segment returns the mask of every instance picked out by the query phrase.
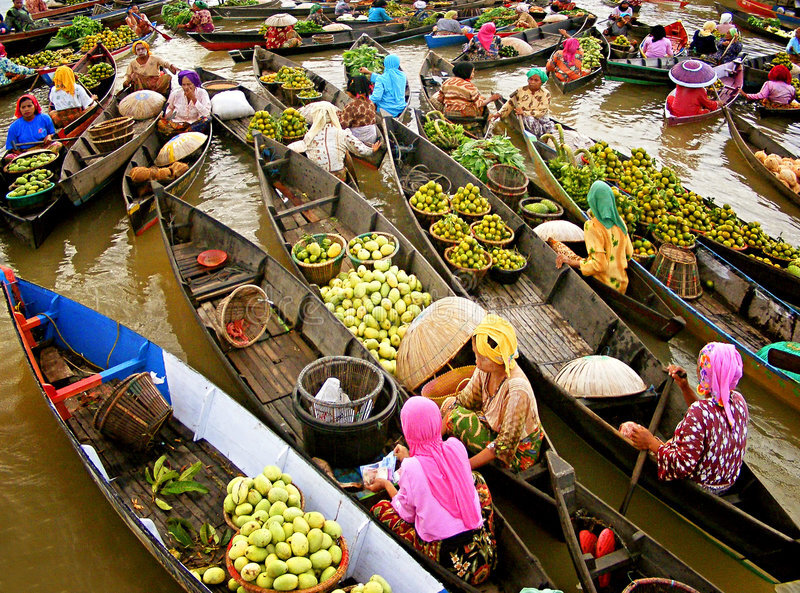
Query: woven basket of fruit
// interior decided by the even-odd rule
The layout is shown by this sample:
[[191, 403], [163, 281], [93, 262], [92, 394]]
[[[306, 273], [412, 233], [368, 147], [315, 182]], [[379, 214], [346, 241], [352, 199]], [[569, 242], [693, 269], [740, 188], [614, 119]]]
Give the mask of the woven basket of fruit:
[[301, 238], [292, 248], [292, 258], [308, 281], [321, 286], [326, 284], [339, 273], [345, 253], [346, 241], [342, 236], [332, 233], [318, 234]]
[[428, 229], [434, 244], [440, 251], [457, 244], [462, 239], [471, 234], [469, 224], [460, 217], [452, 212], [435, 221]]
[[450, 204], [448, 196], [444, 193], [442, 185], [433, 181], [429, 181], [420, 187], [416, 191], [409, 199], [409, 203], [414, 213], [424, 228], [450, 212]]
[[54, 187], [54, 183], [48, 180], [40, 182], [35, 181], [19, 186], [6, 194], [6, 199], [11, 208], [17, 210], [22, 210], [40, 205], [48, 199]]
[[52, 167], [59, 155], [46, 149], [37, 149], [22, 154], [16, 157], [4, 167], [3, 171], [8, 174], [13, 175], [24, 174], [37, 169]]
[[321, 100], [322, 96], [320, 92], [313, 88], [309, 89], [303, 90], [297, 93], [297, 98], [303, 105], [307, 105], [314, 102]]
[[[226, 524], [235, 532], [239, 531], [243, 525], [242, 521], [246, 521], [249, 516], [252, 521], [252, 514], [237, 514], [236, 510], [247, 510], [246, 508], [242, 509], [237, 505], [231, 513], [224, 509], [223, 513]], [[290, 496], [284, 503], [289, 508], [298, 508], [301, 510], [305, 509], [305, 501], [303, 493], [295, 483], [292, 483], [293, 488], [286, 488]], [[291, 495], [295, 489], [299, 497], [299, 503], [296, 501], [292, 502]], [[267, 500], [267, 495], [262, 497]], [[300, 506], [295, 507], [296, 503]], [[280, 501], [280, 498], [275, 499]], [[245, 503], [240, 502], [240, 505]], [[257, 505], [250, 505], [255, 507]]]
[[282, 137], [282, 141], [285, 145], [302, 139], [308, 130], [308, 127], [305, 119], [298, 110], [290, 107], [283, 112], [280, 119], [280, 128]]
[[448, 264], [462, 276], [468, 277], [471, 281], [470, 285], [466, 286], [467, 290], [476, 288], [479, 282], [485, 277], [492, 265], [492, 259], [490, 255], [478, 242], [474, 237], [466, 237], [457, 245], [447, 248], [444, 253], [444, 257]]
[[655, 245], [645, 238], [637, 235], [632, 235], [631, 238], [633, 246], [633, 259], [646, 267], [650, 265], [655, 258], [656, 254], [656, 249]]
[[521, 200], [519, 206], [519, 212], [521, 215], [530, 226], [534, 227], [545, 221], [559, 219], [564, 213], [563, 207], [551, 200], [546, 198], [537, 198], [529, 197]]
[[451, 195], [451, 207], [453, 211], [466, 220], [472, 219], [474, 220], [483, 217], [491, 212], [491, 206], [487, 199], [480, 194], [480, 188], [469, 182], [466, 186], [458, 188], [455, 194]]
[[400, 244], [396, 237], [390, 233], [376, 232], [360, 234], [348, 242], [346, 250], [347, 255], [355, 268], [361, 265], [364, 265], [369, 268], [373, 267], [376, 261], [393, 258], [399, 250]]
[[426, 383], [421, 390], [421, 395], [433, 401], [441, 408], [442, 403], [449, 397], [454, 396], [464, 387], [473, 374], [476, 367], [472, 365], [452, 369]]
[[527, 267], [528, 262], [524, 255], [515, 250], [498, 248], [490, 249], [490, 254], [492, 258], [492, 266], [489, 272], [490, 278], [501, 284], [512, 284], [516, 282]]
[[509, 227], [497, 214], [490, 214], [484, 216], [479, 220], [471, 224], [470, 228], [472, 235], [476, 237], [481, 244], [492, 247], [505, 247], [514, 241], [515, 235], [514, 230]]

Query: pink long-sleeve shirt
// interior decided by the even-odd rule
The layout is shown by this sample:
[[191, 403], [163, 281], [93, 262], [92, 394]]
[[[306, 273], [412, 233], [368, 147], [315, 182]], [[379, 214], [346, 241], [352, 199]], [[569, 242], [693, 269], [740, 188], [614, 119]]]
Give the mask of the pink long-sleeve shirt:
[[668, 38], [665, 38], [658, 41], [653, 41], [652, 36], [648, 36], [642, 41], [641, 48], [647, 58], [659, 58], [673, 55], [672, 41]]
[[760, 91], [756, 94], [746, 94], [746, 97], [751, 100], [762, 99], [768, 99], [775, 103], [784, 104], [789, 104], [795, 97], [795, 89], [793, 85], [780, 81], [770, 81], [764, 83]]

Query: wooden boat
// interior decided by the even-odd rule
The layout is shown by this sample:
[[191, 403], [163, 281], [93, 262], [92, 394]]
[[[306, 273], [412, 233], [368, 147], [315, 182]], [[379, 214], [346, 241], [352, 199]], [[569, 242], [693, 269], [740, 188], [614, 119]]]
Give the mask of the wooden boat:
[[790, 40], [793, 34], [790, 30], [783, 28], [769, 28], [760, 27], [750, 23], [748, 19], [751, 15], [743, 11], [734, 8], [723, 6], [720, 2], [715, 2], [714, 7], [719, 14], [730, 13], [733, 18], [732, 22], [740, 32], [744, 30], [755, 33], [760, 36], [778, 43], [785, 46]]
[[[528, 258], [528, 268], [515, 284], [504, 286], [487, 279], [474, 288], [473, 299], [506, 318], [517, 328], [521, 366], [536, 387], [537, 400], [546, 404], [594, 448], [628, 473], [632, 470], [639, 452], [616, 429], [623, 421], [632, 420], [648, 426], [655, 406], [656, 392], [664, 388], [666, 381], [661, 363], [638, 338], [572, 269], [555, 267], [556, 253], [535, 235], [530, 228], [481, 182], [432, 144], [395, 120], [386, 118], [387, 134], [392, 144], [395, 184], [402, 189], [400, 177], [407, 168], [422, 162], [446, 177], [454, 188], [473, 182], [501, 217], [517, 234], [516, 248]], [[640, 483], [658, 498], [717, 539], [782, 580], [797, 579], [800, 571], [786, 561], [798, 554], [800, 529], [745, 463], [735, 485], [722, 496], [714, 496], [690, 481], [659, 482], [655, 461], [647, 459]], [[640, 395], [605, 401], [571, 396], [555, 383], [554, 379], [565, 363], [580, 356], [599, 353], [613, 356], [632, 367], [652, 389]], [[683, 397], [673, 384], [656, 434], [670, 438], [686, 409]], [[419, 225], [414, 225], [417, 232], [413, 238], [417, 246], [443, 276], [454, 276]]]
[[683, 57], [645, 58], [632, 58], [608, 59], [605, 68], [605, 78], [610, 80], [649, 85], [673, 85], [668, 76], [669, 70], [676, 64], [689, 58]]
[[[468, 40], [467, 36], [463, 34], [437, 34], [433, 32], [425, 35], [424, 37], [426, 44], [429, 49], [436, 49], [436, 48], [462, 44], [466, 43]], [[477, 20], [477, 16], [469, 19], [459, 20], [462, 26], [472, 27]]]
[[511, 57], [502, 57], [497, 59], [472, 61], [468, 58], [467, 53], [463, 53], [453, 59], [453, 63], [468, 61], [478, 70], [501, 67], [519, 63], [533, 62], [535, 59], [550, 55], [560, 44], [563, 38], [559, 31], [564, 28], [572, 37], [579, 36], [592, 26], [597, 18], [593, 16], [573, 17], [566, 21], [545, 24], [540, 27], [512, 34], [507, 37], [519, 39], [531, 46], [533, 52], [527, 55], [519, 55]]
[[[221, 5], [210, 7], [212, 14], [217, 17], [246, 20], [262, 20], [274, 14], [287, 13], [299, 18], [308, 16], [309, 12], [308, 8], [282, 8], [279, 3], [263, 3], [258, 5], [246, 6], [231, 6]], [[461, 12], [467, 10], [474, 10], [493, 5], [493, 0], [457, 0], [452, 3], [452, 8]], [[330, 3], [320, 2], [326, 16], [334, 14], [335, 2]], [[345, 24], [351, 25], [352, 21]]]
[[778, 55], [774, 53], [772, 54], [749, 57], [745, 57], [742, 62], [744, 70], [744, 90], [748, 92], [759, 92], [764, 83], [768, 81], [768, 73], [772, 66], [771, 62]]
[[[601, 57], [601, 64], [595, 69], [584, 75], [572, 80], [562, 81], [556, 76], [552, 74], [552, 79], [557, 88], [564, 94], [568, 94], [586, 86], [602, 78], [603, 74], [605, 59]], [[587, 34], [599, 40], [601, 44], [601, 55], [608, 56], [609, 45], [607, 40], [596, 28], [592, 27]]]
[[787, 106], [781, 107], [767, 106], [760, 102], [756, 104], [756, 110], [760, 118], [783, 118], [792, 120], [796, 120], [800, 119], [800, 107]]
[[33, 75], [21, 77], [5, 85], [0, 86], [0, 96], [10, 94], [14, 94], [26, 91], [31, 88], [32, 84], [36, 83], [37, 87], [41, 82], [35, 79], [37, 75]]
[[[151, 134], [155, 128], [158, 116], [146, 120], [135, 121], [132, 127], [133, 135], [125, 144], [111, 151], [101, 152], [91, 139], [87, 131], [79, 137], [66, 154], [61, 172], [60, 189], [75, 207], [88, 201], [109, 184], [120, 169], [127, 164], [133, 154]], [[120, 97], [115, 95], [109, 104], [92, 124], [96, 125], [121, 116], [118, 109]]]
[[[641, 43], [650, 33], [651, 25], [646, 24], [635, 18], [631, 23], [630, 31], [627, 39], [633, 44], [627, 48], [618, 46], [613, 44], [609, 41], [609, 58], [621, 59], [631, 57], [644, 57], [641, 53], [640, 49]], [[679, 20], [664, 26], [668, 38], [671, 42], [674, 56], [680, 56], [685, 53], [688, 45], [688, 35], [681, 21]]]
[[[306, 507], [336, 518], [348, 543], [358, 544], [349, 546], [349, 570], [358, 575], [385, 574], [397, 593], [438, 593], [445, 586], [381, 528], [357, 502], [341, 494], [340, 489], [305, 456], [295, 450], [236, 401], [174, 355], [117, 322], [62, 295], [14, 276], [10, 269], [2, 268], [5, 300], [17, 334], [43, 398], [84, 467], [112, 508], [147, 550], [187, 593], [208, 593], [209, 589], [189, 569], [224, 564], [225, 543], [191, 560], [195, 554], [186, 554], [187, 566], [173, 556], [169, 522], [179, 517], [190, 522], [198, 530], [207, 522], [224, 542], [227, 529], [222, 510], [225, 486], [235, 475], [257, 475], [266, 464], [275, 464], [302, 486]], [[172, 409], [171, 417], [161, 429], [161, 436], [147, 453], [137, 453], [100, 433], [93, 423], [98, 401], [110, 395], [117, 384], [134, 373], [149, 373], [156, 379], [158, 390]], [[201, 461], [203, 470], [193, 478], [210, 490], [204, 494], [184, 494], [167, 497], [174, 510], [165, 513], [153, 501], [151, 485], [145, 480], [145, 472], [161, 454], [166, 456], [172, 468], [187, 467]], [[282, 281], [292, 285], [292, 277], [262, 251], [250, 263], [276, 274], [278, 287]], [[65, 358], [87, 372], [82, 380], [65, 365]], [[217, 237], [216, 247], [229, 244], [224, 235]], [[386, 558], [391, 558], [391, 564], [395, 577], [387, 573]]]
[[34, 20], [45, 18], [51, 19], [55, 17], [70, 18], [74, 17], [76, 13], [82, 13], [99, 4], [104, 4], [106, 0], [88, 0], [74, 4], [58, 7], [56, 8], [49, 8], [45, 11], [30, 13], [31, 18]]
[[[664, 115], [666, 120], [667, 126], [674, 126], [697, 122], [712, 118], [720, 114], [724, 108], [732, 104], [738, 97], [743, 84], [743, 69], [740, 64], [735, 63], [719, 65], [713, 68], [717, 74], [718, 78], [724, 85], [722, 89], [717, 96], [719, 107], [715, 110], [706, 113], [690, 116], [676, 116], [671, 113], [666, 99], [664, 106]], [[675, 96], [676, 90], [674, 89], [667, 97]]]
[[49, 26], [22, 32], [15, 32], [4, 34], [2, 42], [6, 49], [8, 56], [12, 58], [24, 54], [33, 53], [45, 48], [50, 39], [57, 33], [60, 27], [72, 24], [67, 21], [58, 21]]
[[[126, 166], [122, 181], [122, 194], [131, 227], [136, 235], [140, 235], [157, 222], [157, 213], [155, 205], [155, 195], [151, 190], [141, 196], [139, 190], [129, 177], [130, 170], [136, 167], [152, 167], [163, 144], [153, 126]], [[210, 127], [206, 142], [193, 158], [189, 168], [184, 174], [169, 183], [166, 188], [177, 195], [183, 195], [193, 184], [198, 178], [201, 169], [207, 157], [213, 136], [213, 122]]]
[[[303, 450], [302, 431], [292, 409], [292, 391], [300, 370], [320, 356], [341, 355], [371, 358], [355, 338], [322, 303], [312, 290], [253, 243], [229, 229], [203, 212], [157, 189], [162, 235], [175, 274], [211, 345], [235, 382], [250, 399], [258, 416], [294, 447]], [[220, 343], [216, 333], [214, 306], [236, 286], [244, 283], [257, 284], [268, 294], [272, 305], [272, 317], [265, 338], [245, 349], [232, 348]], [[496, 509], [499, 565], [490, 581], [502, 590], [515, 591], [524, 586], [548, 587], [550, 582], [538, 560], [524, 545], [512, 528]], [[465, 583], [439, 565], [411, 550], [413, 557], [445, 585], [438, 590], [478, 593], [479, 589]], [[229, 254], [229, 263], [220, 272], [198, 275], [196, 255], [209, 247], [222, 248]], [[350, 498], [339, 493], [329, 496], [331, 501]], [[288, 160], [305, 159], [296, 153], [287, 153]], [[342, 185], [342, 200], [349, 201], [347, 187]], [[427, 265], [419, 256], [417, 266]], [[372, 498], [366, 498], [362, 504], [370, 505]], [[374, 220], [383, 217], [374, 210]], [[304, 214], [309, 215], [315, 209], [306, 209]]]

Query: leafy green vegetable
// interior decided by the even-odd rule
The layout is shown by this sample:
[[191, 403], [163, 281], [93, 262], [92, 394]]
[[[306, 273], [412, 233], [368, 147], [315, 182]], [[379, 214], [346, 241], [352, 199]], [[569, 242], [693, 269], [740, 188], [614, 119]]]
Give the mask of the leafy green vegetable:
[[487, 171], [493, 165], [498, 163], [512, 165], [519, 168], [523, 167], [524, 161], [520, 150], [515, 147], [506, 135], [497, 135], [486, 139], [469, 140], [453, 151], [452, 157], [463, 166], [485, 183], [487, 179]]
[[191, 21], [192, 13], [187, 2], [173, 2], [162, 7], [161, 14], [167, 27], [174, 30], [177, 29], [177, 25], [185, 24]]
[[295, 25], [295, 30], [298, 34], [311, 33], [319, 33], [323, 31], [323, 28], [317, 23], [313, 21], [299, 20]]
[[483, 12], [476, 22], [474, 26], [476, 30], [481, 26], [489, 22], [493, 22], [498, 28], [504, 26], [511, 24], [517, 20], [517, 14], [515, 10], [510, 8], [498, 7]]
[[77, 16], [73, 18], [72, 24], [59, 29], [56, 37], [69, 41], [75, 41], [85, 36], [100, 32], [103, 28], [102, 22], [83, 16]]
[[250, 6], [258, 4], [258, 0], [226, 0], [225, 4], [228, 6]]
[[384, 56], [378, 54], [378, 49], [367, 46], [361, 46], [355, 49], [343, 52], [343, 62], [350, 76], [358, 76], [360, 67], [365, 67], [372, 72], [379, 73], [383, 73], [383, 62]]

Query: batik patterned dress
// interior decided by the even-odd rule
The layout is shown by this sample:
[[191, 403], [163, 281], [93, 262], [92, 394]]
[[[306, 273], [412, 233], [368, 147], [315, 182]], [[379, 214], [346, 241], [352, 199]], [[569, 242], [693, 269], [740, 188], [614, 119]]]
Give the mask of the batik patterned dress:
[[628, 278], [627, 274], [628, 260], [632, 257], [633, 247], [628, 234], [622, 232], [619, 227], [615, 226], [607, 230], [600, 221], [593, 217], [584, 223], [585, 240], [588, 256], [580, 263], [580, 271], [585, 275], [594, 277], [600, 281], [624, 294], [628, 285]]

